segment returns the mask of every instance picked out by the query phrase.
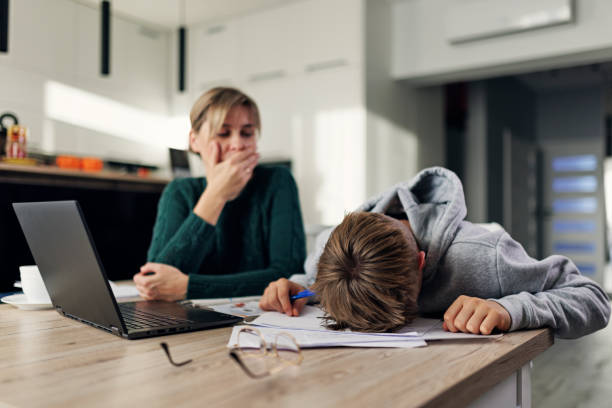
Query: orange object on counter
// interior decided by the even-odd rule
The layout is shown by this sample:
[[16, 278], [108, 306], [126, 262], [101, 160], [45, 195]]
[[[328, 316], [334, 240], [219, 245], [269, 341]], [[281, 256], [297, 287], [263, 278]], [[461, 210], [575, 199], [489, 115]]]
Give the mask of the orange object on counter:
[[94, 157], [86, 157], [81, 159], [81, 169], [84, 171], [97, 172], [102, 170], [103, 168], [103, 162], [101, 159]]
[[138, 167], [137, 174], [140, 177], [147, 177], [150, 175], [150, 171], [148, 168], [142, 167]]
[[81, 167], [81, 160], [79, 157], [67, 155], [60, 155], [56, 157], [56, 165], [61, 168], [79, 170]]

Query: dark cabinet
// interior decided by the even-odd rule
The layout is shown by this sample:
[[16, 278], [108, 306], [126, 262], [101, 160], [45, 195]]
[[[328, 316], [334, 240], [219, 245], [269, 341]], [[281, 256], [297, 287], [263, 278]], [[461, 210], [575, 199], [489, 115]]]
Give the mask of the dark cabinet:
[[[0, 292], [13, 291], [13, 281], [19, 280], [19, 265], [35, 264], [12, 207], [12, 202], [67, 200], [76, 200], [80, 203], [107, 275], [111, 280], [130, 279], [133, 275], [146, 260], [146, 253], [150, 242], [157, 209], [157, 202], [168, 180], [141, 179], [135, 176], [129, 176], [106, 174], [86, 174], [56, 170], [45, 170], [0, 164]], [[62, 239], [60, 230], [56, 239]]]

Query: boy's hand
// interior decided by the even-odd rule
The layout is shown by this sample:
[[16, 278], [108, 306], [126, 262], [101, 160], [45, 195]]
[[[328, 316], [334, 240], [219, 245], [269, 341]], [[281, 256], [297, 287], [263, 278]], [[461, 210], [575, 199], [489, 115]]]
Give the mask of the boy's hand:
[[301, 291], [306, 289], [298, 284], [283, 278], [282, 278], [270, 283], [266, 289], [259, 303], [259, 307], [263, 310], [271, 310], [286, 314], [289, 316], [298, 316], [307, 302], [307, 298], [298, 299], [292, 304], [290, 300], [290, 296], [298, 294]]
[[452, 304], [447, 310], [444, 315], [443, 329], [453, 332], [459, 332], [489, 335], [496, 328], [505, 331], [509, 330], [511, 325], [511, 319], [507, 310], [497, 302], [461, 295]]

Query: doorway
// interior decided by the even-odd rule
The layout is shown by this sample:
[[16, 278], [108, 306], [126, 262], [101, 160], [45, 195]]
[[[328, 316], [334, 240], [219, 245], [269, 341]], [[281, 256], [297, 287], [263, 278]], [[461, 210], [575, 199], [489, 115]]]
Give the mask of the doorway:
[[612, 100], [612, 62], [531, 73], [446, 85], [446, 108], [447, 166], [458, 173], [464, 184], [468, 209], [468, 220], [476, 222], [498, 222], [526, 249], [531, 257], [542, 258], [554, 254], [566, 255], [576, 263], [583, 274], [603, 284], [608, 255], [603, 168], [604, 160], [610, 150], [610, 129], [605, 126], [607, 118], [612, 117], [609, 100]]

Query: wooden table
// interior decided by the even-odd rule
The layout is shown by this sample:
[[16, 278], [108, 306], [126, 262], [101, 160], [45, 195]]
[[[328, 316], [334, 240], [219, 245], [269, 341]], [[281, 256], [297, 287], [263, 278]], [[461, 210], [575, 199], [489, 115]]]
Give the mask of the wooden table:
[[[19, 407], [192, 407], [318, 407], [458, 407], [490, 401], [507, 382], [525, 386], [525, 379], [520, 380], [521, 367], [554, 343], [549, 329], [515, 332], [494, 340], [484, 339], [457, 341], [431, 342], [428, 347], [413, 349], [372, 349], [334, 348], [305, 350], [303, 365], [286, 369], [273, 376], [258, 380], [249, 379], [229, 357], [226, 346], [231, 328], [223, 328], [141, 340], [126, 340], [63, 317], [54, 311], [22, 311], [7, 305], [0, 305], [0, 402]], [[170, 365], [160, 346], [161, 340], [168, 343], [175, 361], [193, 359], [193, 363], [180, 367]], [[506, 386], [506, 393], [512, 398], [517, 394]], [[516, 406], [516, 399], [508, 403]]]

